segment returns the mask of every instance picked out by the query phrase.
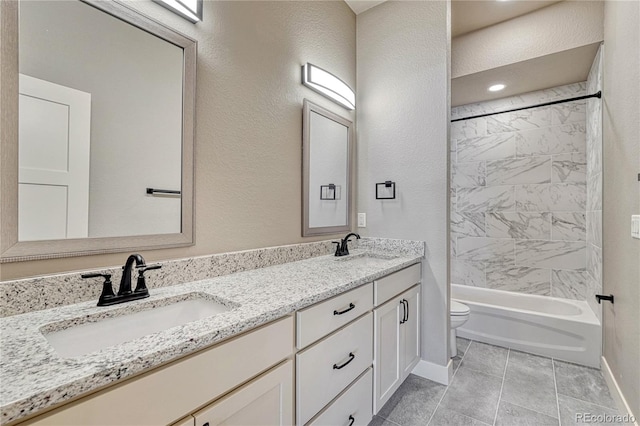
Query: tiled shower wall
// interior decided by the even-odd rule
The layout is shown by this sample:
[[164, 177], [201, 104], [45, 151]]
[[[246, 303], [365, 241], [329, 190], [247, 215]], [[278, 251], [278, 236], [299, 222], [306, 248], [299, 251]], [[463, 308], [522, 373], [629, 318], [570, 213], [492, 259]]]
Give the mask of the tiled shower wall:
[[[601, 319], [601, 306], [596, 303], [594, 295], [602, 292], [602, 145], [603, 141], [602, 132], [602, 99], [592, 98], [587, 100], [586, 116], [587, 120], [586, 145], [587, 159], [587, 205], [586, 209], [587, 229], [587, 280], [586, 299], [598, 317]], [[602, 56], [603, 46], [601, 45], [590, 71], [587, 82], [587, 90], [589, 94], [595, 93], [602, 90]]]
[[[452, 195], [451, 223], [452, 249], [452, 283], [520, 292], [584, 300], [588, 290], [586, 212], [587, 203], [586, 120], [586, 100], [451, 123]], [[586, 91], [586, 82], [529, 93], [519, 96], [452, 108], [453, 119], [584, 95]]]

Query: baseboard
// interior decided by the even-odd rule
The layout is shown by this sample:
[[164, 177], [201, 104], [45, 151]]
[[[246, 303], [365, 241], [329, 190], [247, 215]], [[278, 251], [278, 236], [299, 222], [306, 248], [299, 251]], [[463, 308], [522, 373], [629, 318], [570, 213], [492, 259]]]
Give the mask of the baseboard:
[[449, 385], [453, 374], [453, 369], [451, 360], [444, 366], [427, 361], [421, 359], [417, 364], [412, 371], [412, 374], [431, 380], [444, 385]]
[[[634, 415], [631, 410], [608, 364], [605, 357], [603, 355], [601, 358], [601, 370], [609, 389], [611, 395], [617, 405], [619, 410], [622, 415], [627, 414], [633, 417]], [[635, 417], [634, 425], [638, 426], [638, 417]]]

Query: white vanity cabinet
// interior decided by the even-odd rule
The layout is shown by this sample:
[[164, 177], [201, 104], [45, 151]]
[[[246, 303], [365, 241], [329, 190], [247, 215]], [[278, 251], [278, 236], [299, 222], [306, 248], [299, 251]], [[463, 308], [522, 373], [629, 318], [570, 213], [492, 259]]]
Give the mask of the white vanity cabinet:
[[358, 424], [368, 424], [372, 417], [372, 387], [367, 385], [372, 379], [365, 373], [371, 370], [373, 358], [373, 292], [372, 283], [360, 287], [300, 311], [297, 314], [297, 339], [299, 348], [303, 348], [296, 356], [296, 421], [297, 425], [315, 424], [341, 418], [337, 424], [351, 424], [350, 418], [358, 418]]
[[374, 282], [377, 297], [374, 312], [374, 391], [373, 404], [374, 414], [379, 411], [410, 373], [418, 362], [420, 357], [419, 337], [420, 333], [420, 285], [420, 265], [414, 265]]
[[84, 425], [163, 425], [171, 424], [182, 418], [178, 425], [194, 425], [194, 418], [185, 417], [204, 405], [233, 391], [226, 397], [210, 405], [213, 414], [241, 420], [246, 417], [234, 417], [234, 409], [241, 412], [245, 406], [249, 415], [263, 409], [275, 418], [281, 419], [283, 424], [291, 424], [293, 417], [293, 364], [291, 360], [293, 354], [294, 324], [292, 315], [281, 319], [186, 357], [137, 376], [22, 423], [39, 425]]

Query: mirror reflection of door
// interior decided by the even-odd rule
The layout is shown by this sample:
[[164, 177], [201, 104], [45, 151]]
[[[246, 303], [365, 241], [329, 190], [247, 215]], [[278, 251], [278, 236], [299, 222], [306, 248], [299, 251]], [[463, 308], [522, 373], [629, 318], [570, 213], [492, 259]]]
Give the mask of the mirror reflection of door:
[[91, 94], [21, 74], [19, 82], [19, 205], [18, 232], [20, 241], [28, 241], [87, 237], [89, 221], [89, 185]]

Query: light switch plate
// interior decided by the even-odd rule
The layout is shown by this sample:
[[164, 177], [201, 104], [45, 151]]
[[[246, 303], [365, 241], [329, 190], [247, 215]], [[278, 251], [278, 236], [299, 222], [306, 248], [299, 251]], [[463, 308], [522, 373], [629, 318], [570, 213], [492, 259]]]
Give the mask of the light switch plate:
[[631, 235], [633, 238], [640, 239], [640, 215], [632, 215], [632, 226]]
[[357, 226], [360, 228], [362, 228], [366, 227], [366, 213], [358, 213], [357, 218], [358, 218], [358, 222]]

